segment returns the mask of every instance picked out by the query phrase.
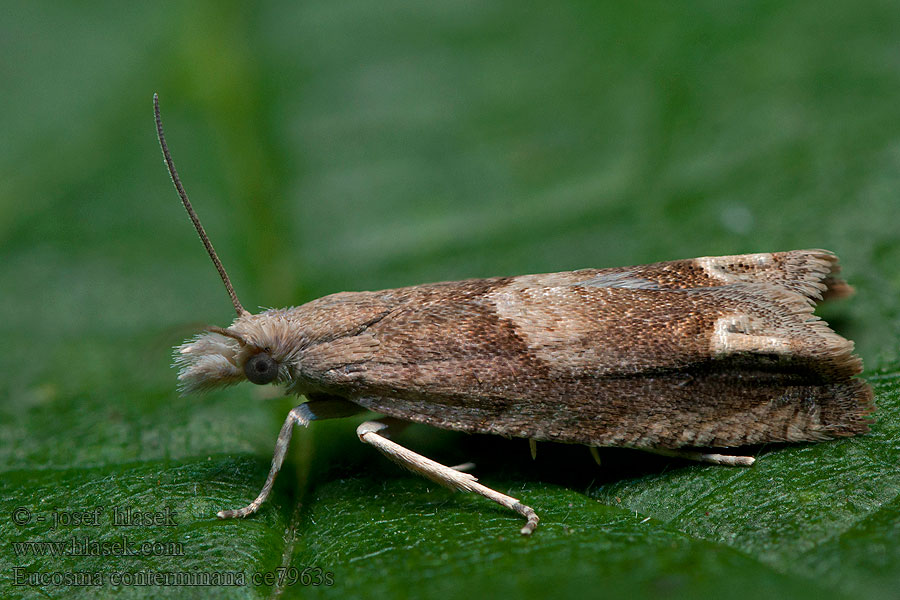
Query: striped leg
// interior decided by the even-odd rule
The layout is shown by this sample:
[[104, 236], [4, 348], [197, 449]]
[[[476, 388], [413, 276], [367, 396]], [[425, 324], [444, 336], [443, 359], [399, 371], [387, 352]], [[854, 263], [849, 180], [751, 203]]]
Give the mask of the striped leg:
[[270, 494], [275, 480], [280, 470], [287, 452], [295, 425], [308, 426], [311, 421], [346, 417], [364, 411], [359, 406], [344, 400], [336, 398], [329, 398], [320, 400], [311, 400], [294, 408], [289, 412], [278, 436], [269, 474], [263, 487], [258, 496], [248, 506], [238, 509], [221, 511], [216, 514], [220, 519], [241, 518], [255, 513]]
[[357, 433], [360, 440], [373, 446], [394, 462], [437, 483], [453, 489], [477, 493], [493, 501], [522, 515], [527, 521], [521, 530], [521, 535], [531, 535], [540, 520], [532, 508], [524, 505], [516, 499], [479, 484], [474, 476], [436, 462], [412, 451], [388, 439], [382, 435], [389, 426], [388, 419], [383, 421], [368, 421], [358, 426]]
[[694, 451], [642, 448], [640, 449], [651, 453], [690, 460], [728, 466], [743, 466], [748, 467], [753, 465], [755, 461], [755, 457], [746, 456], [726, 455], [711, 453], [705, 453]]

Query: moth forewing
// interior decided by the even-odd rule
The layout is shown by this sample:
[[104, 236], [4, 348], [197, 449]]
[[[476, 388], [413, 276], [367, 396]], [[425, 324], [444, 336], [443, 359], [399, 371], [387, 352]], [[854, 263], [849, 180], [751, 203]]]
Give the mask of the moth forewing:
[[[815, 250], [769, 254], [761, 282], [751, 282], [748, 265], [762, 261], [760, 255], [681, 261], [636, 267], [623, 278], [621, 270], [593, 270], [426, 285], [375, 293], [395, 303], [389, 313], [358, 335], [312, 345], [303, 356], [319, 386], [382, 414], [451, 429], [551, 441], [671, 449], [692, 446], [728, 447], [767, 442], [815, 440], [865, 432], [872, 408], [871, 389], [855, 376], [862, 366], [851, 345], [812, 314], [813, 305], [828, 288], [821, 282], [834, 275], [836, 264], [831, 253]], [[713, 260], [742, 269], [745, 281], [703, 281], [696, 266]], [[770, 271], [782, 264], [802, 268], [791, 282], [806, 295], [780, 285]]]
[[385, 437], [403, 423], [416, 422], [452, 430], [527, 438], [534, 453], [536, 441], [555, 441], [598, 446], [623, 446], [724, 465], [751, 465], [754, 458], [698, 450], [772, 442], [818, 441], [867, 432], [874, 407], [871, 388], [857, 377], [863, 367], [851, 344], [812, 314], [816, 304], [824, 299], [849, 295], [852, 290], [840, 277], [837, 257], [824, 249], [699, 258], [627, 267], [448, 282], [372, 292], [342, 292], [295, 307], [252, 314], [243, 309], [181, 185], [167, 148], [155, 99], [157, 128], [166, 163], [180, 196], [229, 293], [238, 316], [227, 329], [214, 327], [176, 348], [180, 385], [187, 393], [246, 381], [275, 384], [309, 400], [290, 411], [279, 434], [269, 475], [258, 497], [243, 509], [220, 511], [221, 519], [253, 514], [267, 497], [283, 462], [294, 426], [371, 410], [386, 417], [360, 425], [357, 436], [402, 466], [451, 488], [478, 493], [526, 517], [522, 533], [531, 534], [539, 520], [534, 511], [513, 498], [484, 486], [472, 476], [419, 455]]

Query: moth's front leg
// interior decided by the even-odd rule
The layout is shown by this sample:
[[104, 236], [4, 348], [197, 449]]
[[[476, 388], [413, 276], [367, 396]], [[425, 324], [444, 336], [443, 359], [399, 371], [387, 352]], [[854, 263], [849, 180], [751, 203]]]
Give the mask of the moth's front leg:
[[256, 499], [245, 507], [239, 509], [219, 511], [216, 515], [222, 519], [245, 517], [256, 512], [269, 495], [286, 455], [292, 435], [294, 425], [308, 426], [311, 421], [345, 417], [354, 415], [365, 410], [357, 405], [342, 399], [334, 397], [323, 399], [311, 400], [294, 408], [289, 412], [278, 436], [269, 474], [263, 487]]
[[539, 518], [533, 510], [516, 499], [479, 484], [474, 476], [456, 469], [438, 463], [412, 451], [388, 439], [382, 435], [393, 424], [393, 420], [386, 419], [382, 421], [368, 421], [357, 427], [357, 434], [360, 440], [373, 446], [394, 462], [437, 483], [453, 489], [477, 493], [497, 503], [518, 513], [527, 519], [527, 523], [521, 530], [522, 535], [530, 535], [538, 524]]

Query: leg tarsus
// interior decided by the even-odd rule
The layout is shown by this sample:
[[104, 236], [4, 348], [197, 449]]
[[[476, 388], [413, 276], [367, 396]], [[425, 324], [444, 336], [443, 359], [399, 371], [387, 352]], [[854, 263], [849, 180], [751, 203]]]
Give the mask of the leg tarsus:
[[748, 456], [726, 455], [714, 453], [706, 453], [694, 451], [649, 448], [640, 448], [644, 451], [660, 455], [726, 466], [739, 466], [748, 467], [753, 465], [756, 459], [753, 457]]

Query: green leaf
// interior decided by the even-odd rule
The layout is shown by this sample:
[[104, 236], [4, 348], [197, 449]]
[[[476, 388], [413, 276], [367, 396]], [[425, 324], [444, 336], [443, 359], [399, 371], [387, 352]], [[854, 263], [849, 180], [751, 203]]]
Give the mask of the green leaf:
[[[900, 577], [900, 302], [897, 191], [900, 187], [900, 89], [895, 53], [900, 12], [891, 2], [550, 4], [530, 8], [512, 2], [349, 3], [126, 3], [14, 4], [4, 20], [4, 109], [0, 114], [0, 332], [6, 348], [0, 362], [0, 597], [355, 597], [576, 596], [779, 598], [895, 598]], [[474, 461], [479, 480], [534, 507], [542, 521], [532, 538], [519, 537], [522, 518], [481, 498], [451, 492], [393, 466], [354, 436], [359, 419], [319, 423], [295, 433], [291, 454], [269, 502], [251, 519], [219, 522], [216, 511], [246, 505], [264, 482], [278, 429], [296, 400], [248, 386], [191, 398], [177, 395], [170, 349], [208, 324], [227, 325], [234, 313], [178, 204], [156, 147], [151, 105], [152, 92], [159, 92], [169, 142], [182, 178], [245, 306], [286, 306], [338, 291], [382, 288], [461, 278], [622, 265], [703, 255], [824, 247], [837, 252], [858, 295], [821, 311], [838, 331], [855, 340], [876, 393], [877, 420], [867, 436], [819, 444], [752, 448], [759, 460], [752, 469], [707, 466], [617, 449], [601, 449], [602, 467], [582, 447], [541, 444], [532, 462], [527, 442], [410, 427], [398, 441], [447, 465]]]

